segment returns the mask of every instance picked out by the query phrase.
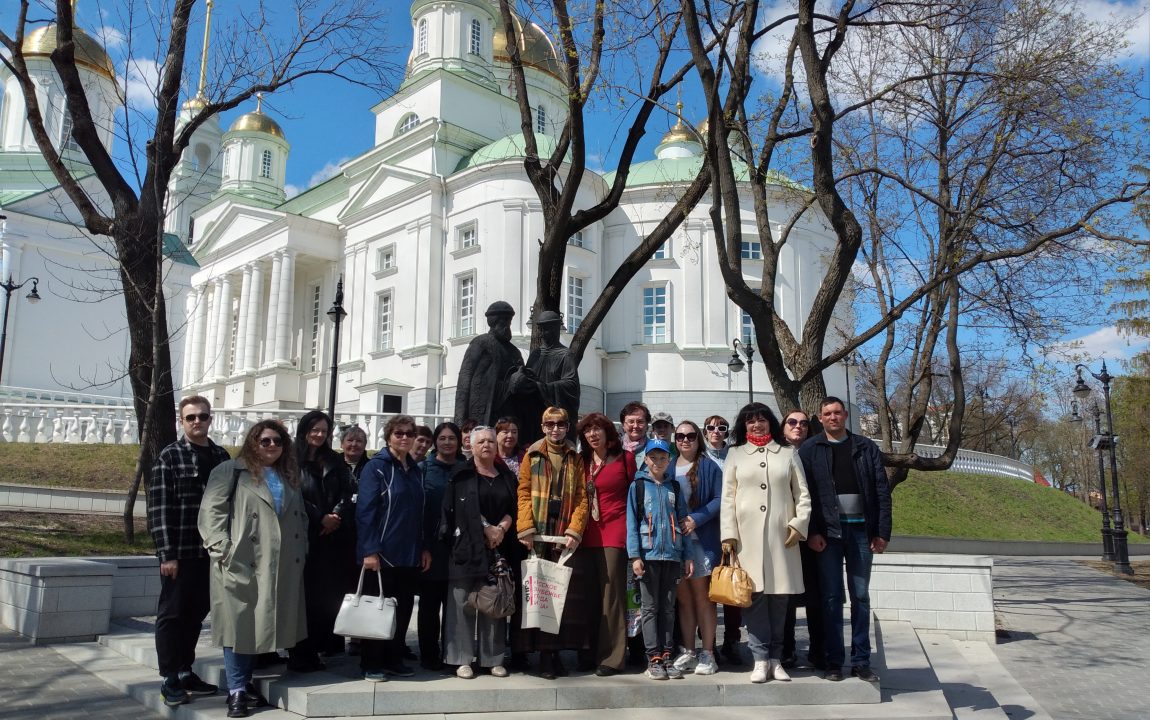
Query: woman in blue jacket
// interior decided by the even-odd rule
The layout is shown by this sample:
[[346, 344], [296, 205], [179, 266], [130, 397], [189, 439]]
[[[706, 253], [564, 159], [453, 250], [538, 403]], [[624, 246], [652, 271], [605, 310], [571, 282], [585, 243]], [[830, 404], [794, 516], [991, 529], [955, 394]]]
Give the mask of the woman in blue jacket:
[[[395, 415], [385, 425], [386, 448], [380, 450], [368, 463], [361, 474], [356, 509], [360, 559], [365, 571], [379, 571], [383, 594], [397, 600], [397, 628], [406, 628], [410, 620], [419, 574], [430, 567], [430, 554], [423, 546], [424, 491], [421, 472], [410, 452], [416, 435], [416, 422], [409, 415]], [[386, 681], [388, 675], [408, 677], [415, 673], [403, 663], [404, 638], [398, 636], [388, 641], [366, 640], [361, 641], [361, 666], [365, 679], [374, 682]]]
[[[674, 464], [675, 477], [690, 511], [683, 522], [684, 538], [689, 555], [693, 561], [693, 574], [677, 587], [677, 607], [683, 647], [673, 664], [681, 671], [701, 675], [715, 674], [718, 668], [715, 656], [717, 613], [716, 605], [709, 600], [710, 571], [717, 564], [721, 550], [719, 511], [721, 502], [722, 474], [718, 465], [704, 451], [704, 438], [699, 427], [693, 421], [683, 421], [675, 428], [674, 439], [679, 456]], [[702, 649], [697, 654], [695, 648], [696, 630], [702, 638]]]

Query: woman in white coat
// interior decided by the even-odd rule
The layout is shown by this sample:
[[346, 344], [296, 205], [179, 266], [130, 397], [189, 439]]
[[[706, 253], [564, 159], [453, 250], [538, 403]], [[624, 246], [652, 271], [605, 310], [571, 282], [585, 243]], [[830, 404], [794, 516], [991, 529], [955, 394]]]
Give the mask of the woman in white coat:
[[804, 592], [798, 542], [807, 535], [811, 505], [802, 465], [793, 449], [786, 445], [778, 420], [766, 405], [751, 402], [740, 411], [732, 433], [733, 444], [724, 463], [720, 524], [724, 552], [737, 552], [739, 560], [753, 583], [752, 604], [743, 611], [754, 663], [750, 681], [761, 684], [769, 679], [791, 680], [781, 664], [784, 625], [789, 595]]
[[210, 590], [213, 643], [224, 648], [225, 673], [229, 691], [227, 717], [246, 717], [250, 707], [267, 703], [251, 684], [255, 655], [293, 646], [306, 637], [303, 570], [307, 548], [308, 522], [288, 430], [277, 420], [264, 420], [252, 426], [237, 459], [217, 466], [211, 474], [199, 509], [198, 528], [211, 560]]

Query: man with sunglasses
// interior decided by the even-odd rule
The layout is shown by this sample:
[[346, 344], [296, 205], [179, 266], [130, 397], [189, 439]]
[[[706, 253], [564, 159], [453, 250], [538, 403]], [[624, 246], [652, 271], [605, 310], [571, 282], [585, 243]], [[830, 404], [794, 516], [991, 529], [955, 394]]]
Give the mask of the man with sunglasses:
[[230, 459], [229, 453], [208, 437], [212, 417], [209, 401], [201, 396], [191, 396], [180, 400], [179, 415], [183, 436], [160, 451], [152, 468], [148, 491], [148, 523], [160, 562], [161, 584], [155, 627], [155, 638], [160, 674], [164, 679], [161, 689], [163, 702], [170, 707], [188, 702], [191, 695], [213, 695], [218, 687], [205, 682], [191, 670], [202, 624], [209, 611], [209, 559], [197, 526], [200, 505], [210, 473], [218, 465]]

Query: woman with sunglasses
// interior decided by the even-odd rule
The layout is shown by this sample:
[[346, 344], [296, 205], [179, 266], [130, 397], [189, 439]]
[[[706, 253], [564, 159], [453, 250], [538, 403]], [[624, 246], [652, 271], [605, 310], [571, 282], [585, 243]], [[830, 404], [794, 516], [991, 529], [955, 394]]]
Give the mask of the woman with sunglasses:
[[[431, 557], [425, 546], [423, 515], [425, 498], [421, 472], [411, 453], [417, 431], [414, 419], [406, 415], [391, 416], [385, 427], [385, 446], [370, 460], [361, 475], [357, 505], [357, 526], [359, 530], [359, 557], [366, 575], [379, 577], [384, 596], [396, 598], [396, 636], [389, 640], [361, 640], [360, 663], [365, 679], [372, 682], [386, 682], [387, 676], [410, 677], [415, 673], [403, 663], [406, 632], [414, 605], [414, 595], [420, 575], [430, 567]], [[364, 584], [366, 593], [374, 585], [369, 581]]]
[[[680, 672], [707, 675], [716, 673], [715, 644], [717, 620], [716, 605], [709, 600], [710, 569], [718, 562], [721, 547], [719, 521], [722, 481], [721, 469], [703, 452], [702, 432], [693, 421], [683, 421], [675, 428], [674, 437], [678, 455], [675, 465], [675, 478], [689, 510], [682, 527], [693, 564], [693, 574], [679, 585], [676, 591], [679, 623], [684, 646], [673, 664]], [[702, 637], [702, 650], [696, 654], [695, 641], [697, 633]]]
[[[443, 656], [441, 644], [441, 614], [447, 601], [448, 585], [448, 545], [438, 542], [428, 544], [431, 554], [431, 568], [421, 575], [418, 582], [419, 608], [417, 623], [419, 645], [420, 665], [425, 669], [436, 671], [443, 669]], [[435, 538], [439, 536], [444, 495], [451, 475], [467, 463], [461, 455], [462, 437], [460, 429], [453, 421], [440, 423], [433, 431], [434, 453], [420, 463], [425, 496], [424, 509], [424, 537]]]
[[577, 433], [579, 438], [590, 517], [578, 552], [583, 560], [588, 574], [589, 596], [585, 609], [591, 648], [580, 659], [581, 670], [592, 670], [600, 677], [615, 675], [623, 669], [626, 640], [625, 616], [628, 567], [626, 545], [626, 506], [628, 490], [637, 470], [634, 454], [624, 451], [618, 431], [608, 417], [601, 413], [589, 413], [579, 422]]
[[286, 428], [277, 420], [263, 420], [252, 426], [236, 459], [218, 465], [210, 475], [198, 516], [198, 529], [211, 559], [210, 591], [213, 643], [223, 648], [228, 692], [227, 717], [247, 717], [250, 708], [268, 703], [251, 682], [256, 655], [294, 646], [307, 635], [304, 602], [304, 566], [307, 549], [308, 524], [290, 437]]
[[728, 450], [728, 436], [729, 422], [721, 416], [713, 415], [705, 419], [704, 428], [705, 432], [704, 439], [705, 454], [722, 469]]
[[[585, 490], [583, 462], [572, 442], [568, 440], [569, 420], [566, 409], [549, 406], [542, 415], [543, 437], [528, 448], [520, 467], [518, 490], [518, 538], [527, 549], [546, 559], [557, 561], [564, 550], [575, 551], [581, 542], [588, 518], [588, 504]], [[559, 657], [559, 651], [566, 649], [585, 650], [589, 647], [583, 615], [579, 612], [564, 612], [559, 634], [552, 634], [532, 629], [513, 635], [513, 651], [540, 650], [540, 676], [548, 680], [568, 674]], [[573, 557], [568, 565], [573, 570], [565, 607], [578, 608], [584, 605], [584, 573], [577, 558]], [[566, 536], [564, 545], [535, 542], [535, 535]]]
[[784, 624], [789, 595], [804, 592], [798, 544], [807, 534], [811, 506], [803, 466], [793, 448], [787, 445], [777, 418], [765, 404], [755, 402], [742, 407], [735, 423], [732, 446], [724, 466], [721, 511], [721, 532], [723, 552], [736, 552], [753, 585], [751, 605], [743, 611], [754, 663], [750, 682], [762, 683], [770, 679], [786, 681], [791, 679], [781, 664]]
[[[782, 664], [787, 669], [797, 666], [796, 639], [797, 608], [801, 603], [806, 609], [807, 630], [809, 639], [807, 662], [819, 671], [825, 669], [822, 641], [823, 636], [822, 605], [816, 555], [805, 541], [799, 544], [804, 588], [803, 594], [790, 596], [784, 629]], [[796, 451], [809, 437], [810, 418], [803, 410], [796, 410], [787, 414], [783, 422], [783, 432], [788, 445]]]

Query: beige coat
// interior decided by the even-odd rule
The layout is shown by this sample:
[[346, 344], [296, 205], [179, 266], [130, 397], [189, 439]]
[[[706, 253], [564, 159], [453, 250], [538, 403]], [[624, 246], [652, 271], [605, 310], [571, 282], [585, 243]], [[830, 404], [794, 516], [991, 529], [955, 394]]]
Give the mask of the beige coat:
[[808, 529], [811, 504], [802, 464], [794, 450], [772, 441], [762, 448], [749, 443], [729, 449], [723, 468], [723, 484], [720, 517], [721, 535], [724, 541], [736, 540], [739, 561], [752, 580], [754, 592], [773, 594], [795, 594], [804, 592], [799, 546], [784, 547], [789, 528], [793, 528], [805, 539]]
[[[240, 460], [232, 460], [216, 467], [210, 475], [198, 516], [198, 527], [212, 562], [210, 581], [212, 631], [214, 645], [233, 648], [238, 653], [263, 653], [291, 647], [306, 636], [303, 571], [307, 546], [307, 520], [300, 491], [285, 483], [282, 514], [277, 515], [271, 491], [264, 482], [256, 482]], [[241, 468], [235, 493], [230, 535], [227, 530], [229, 510], [228, 498], [235, 466]]]

